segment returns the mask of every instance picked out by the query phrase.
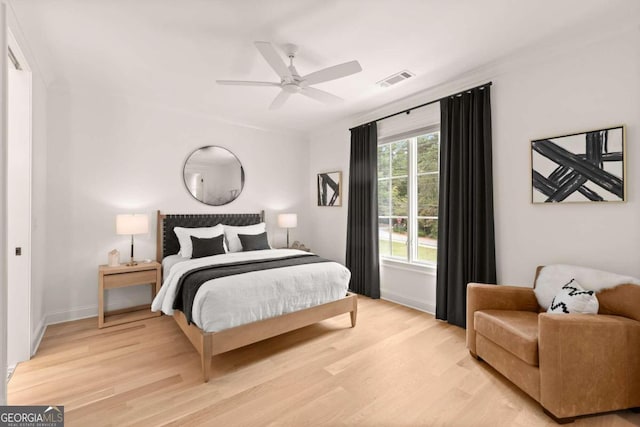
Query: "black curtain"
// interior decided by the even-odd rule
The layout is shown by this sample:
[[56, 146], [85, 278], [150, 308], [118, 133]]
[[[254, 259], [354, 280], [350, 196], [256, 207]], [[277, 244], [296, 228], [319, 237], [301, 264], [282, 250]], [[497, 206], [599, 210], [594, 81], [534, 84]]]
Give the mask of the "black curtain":
[[346, 266], [351, 272], [351, 279], [350, 288], [353, 292], [375, 298], [380, 298], [378, 223], [377, 188], [377, 123], [371, 123], [351, 129], [351, 139], [347, 233]]
[[460, 95], [441, 100], [441, 130], [440, 177], [436, 309], [436, 318], [466, 328], [466, 287], [469, 282], [496, 283], [495, 237], [494, 233], [490, 86], [485, 86]]

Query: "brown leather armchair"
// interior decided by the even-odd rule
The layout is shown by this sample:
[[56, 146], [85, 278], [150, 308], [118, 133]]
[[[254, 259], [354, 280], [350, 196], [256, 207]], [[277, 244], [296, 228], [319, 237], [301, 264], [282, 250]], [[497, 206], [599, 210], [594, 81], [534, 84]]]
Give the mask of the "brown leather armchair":
[[547, 314], [539, 306], [532, 288], [489, 285], [470, 283], [467, 288], [467, 346], [472, 356], [486, 362], [541, 404], [545, 412], [559, 423], [572, 422], [576, 416], [640, 407], [640, 285], [622, 285], [596, 293], [600, 306], [598, 315], [576, 314]]

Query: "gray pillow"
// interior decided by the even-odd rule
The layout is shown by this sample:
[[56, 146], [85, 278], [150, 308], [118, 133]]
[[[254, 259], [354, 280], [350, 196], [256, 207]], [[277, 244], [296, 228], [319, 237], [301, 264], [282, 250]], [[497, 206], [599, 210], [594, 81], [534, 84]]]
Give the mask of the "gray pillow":
[[210, 256], [214, 255], [225, 254], [224, 243], [224, 235], [222, 234], [212, 238], [199, 238], [192, 236], [190, 236], [192, 244], [192, 258], [198, 258]]
[[271, 249], [268, 242], [267, 235], [267, 231], [259, 234], [253, 235], [248, 235], [238, 234], [242, 247], [242, 251], [247, 251], [264, 250]]

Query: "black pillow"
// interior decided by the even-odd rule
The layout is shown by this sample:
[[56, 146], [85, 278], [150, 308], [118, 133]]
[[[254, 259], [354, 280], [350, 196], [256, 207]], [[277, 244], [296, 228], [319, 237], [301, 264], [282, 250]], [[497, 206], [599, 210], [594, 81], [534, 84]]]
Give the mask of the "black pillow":
[[247, 251], [262, 250], [271, 249], [268, 242], [267, 235], [266, 231], [262, 233], [255, 235], [248, 235], [238, 234], [242, 247], [242, 251]]
[[214, 255], [225, 254], [224, 243], [224, 235], [220, 235], [212, 238], [198, 238], [190, 235], [193, 249], [192, 254], [192, 258], [198, 258], [210, 256]]

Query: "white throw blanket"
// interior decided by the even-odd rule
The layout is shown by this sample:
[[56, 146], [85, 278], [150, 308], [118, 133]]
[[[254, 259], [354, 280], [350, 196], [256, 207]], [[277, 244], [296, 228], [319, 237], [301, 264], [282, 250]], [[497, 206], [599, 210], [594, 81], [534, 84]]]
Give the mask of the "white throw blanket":
[[615, 287], [622, 284], [629, 284], [640, 285], [640, 279], [634, 277], [621, 275], [604, 271], [577, 266], [560, 264], [545, 266], [541, 271], [537, 279], [534, 291], [537, 298], [538, 302], [545, 310], [548, 309], [553, 299], [560, 291], [562, 287], [573, 279], [580, 283], [584, 289], [597, 292]]

